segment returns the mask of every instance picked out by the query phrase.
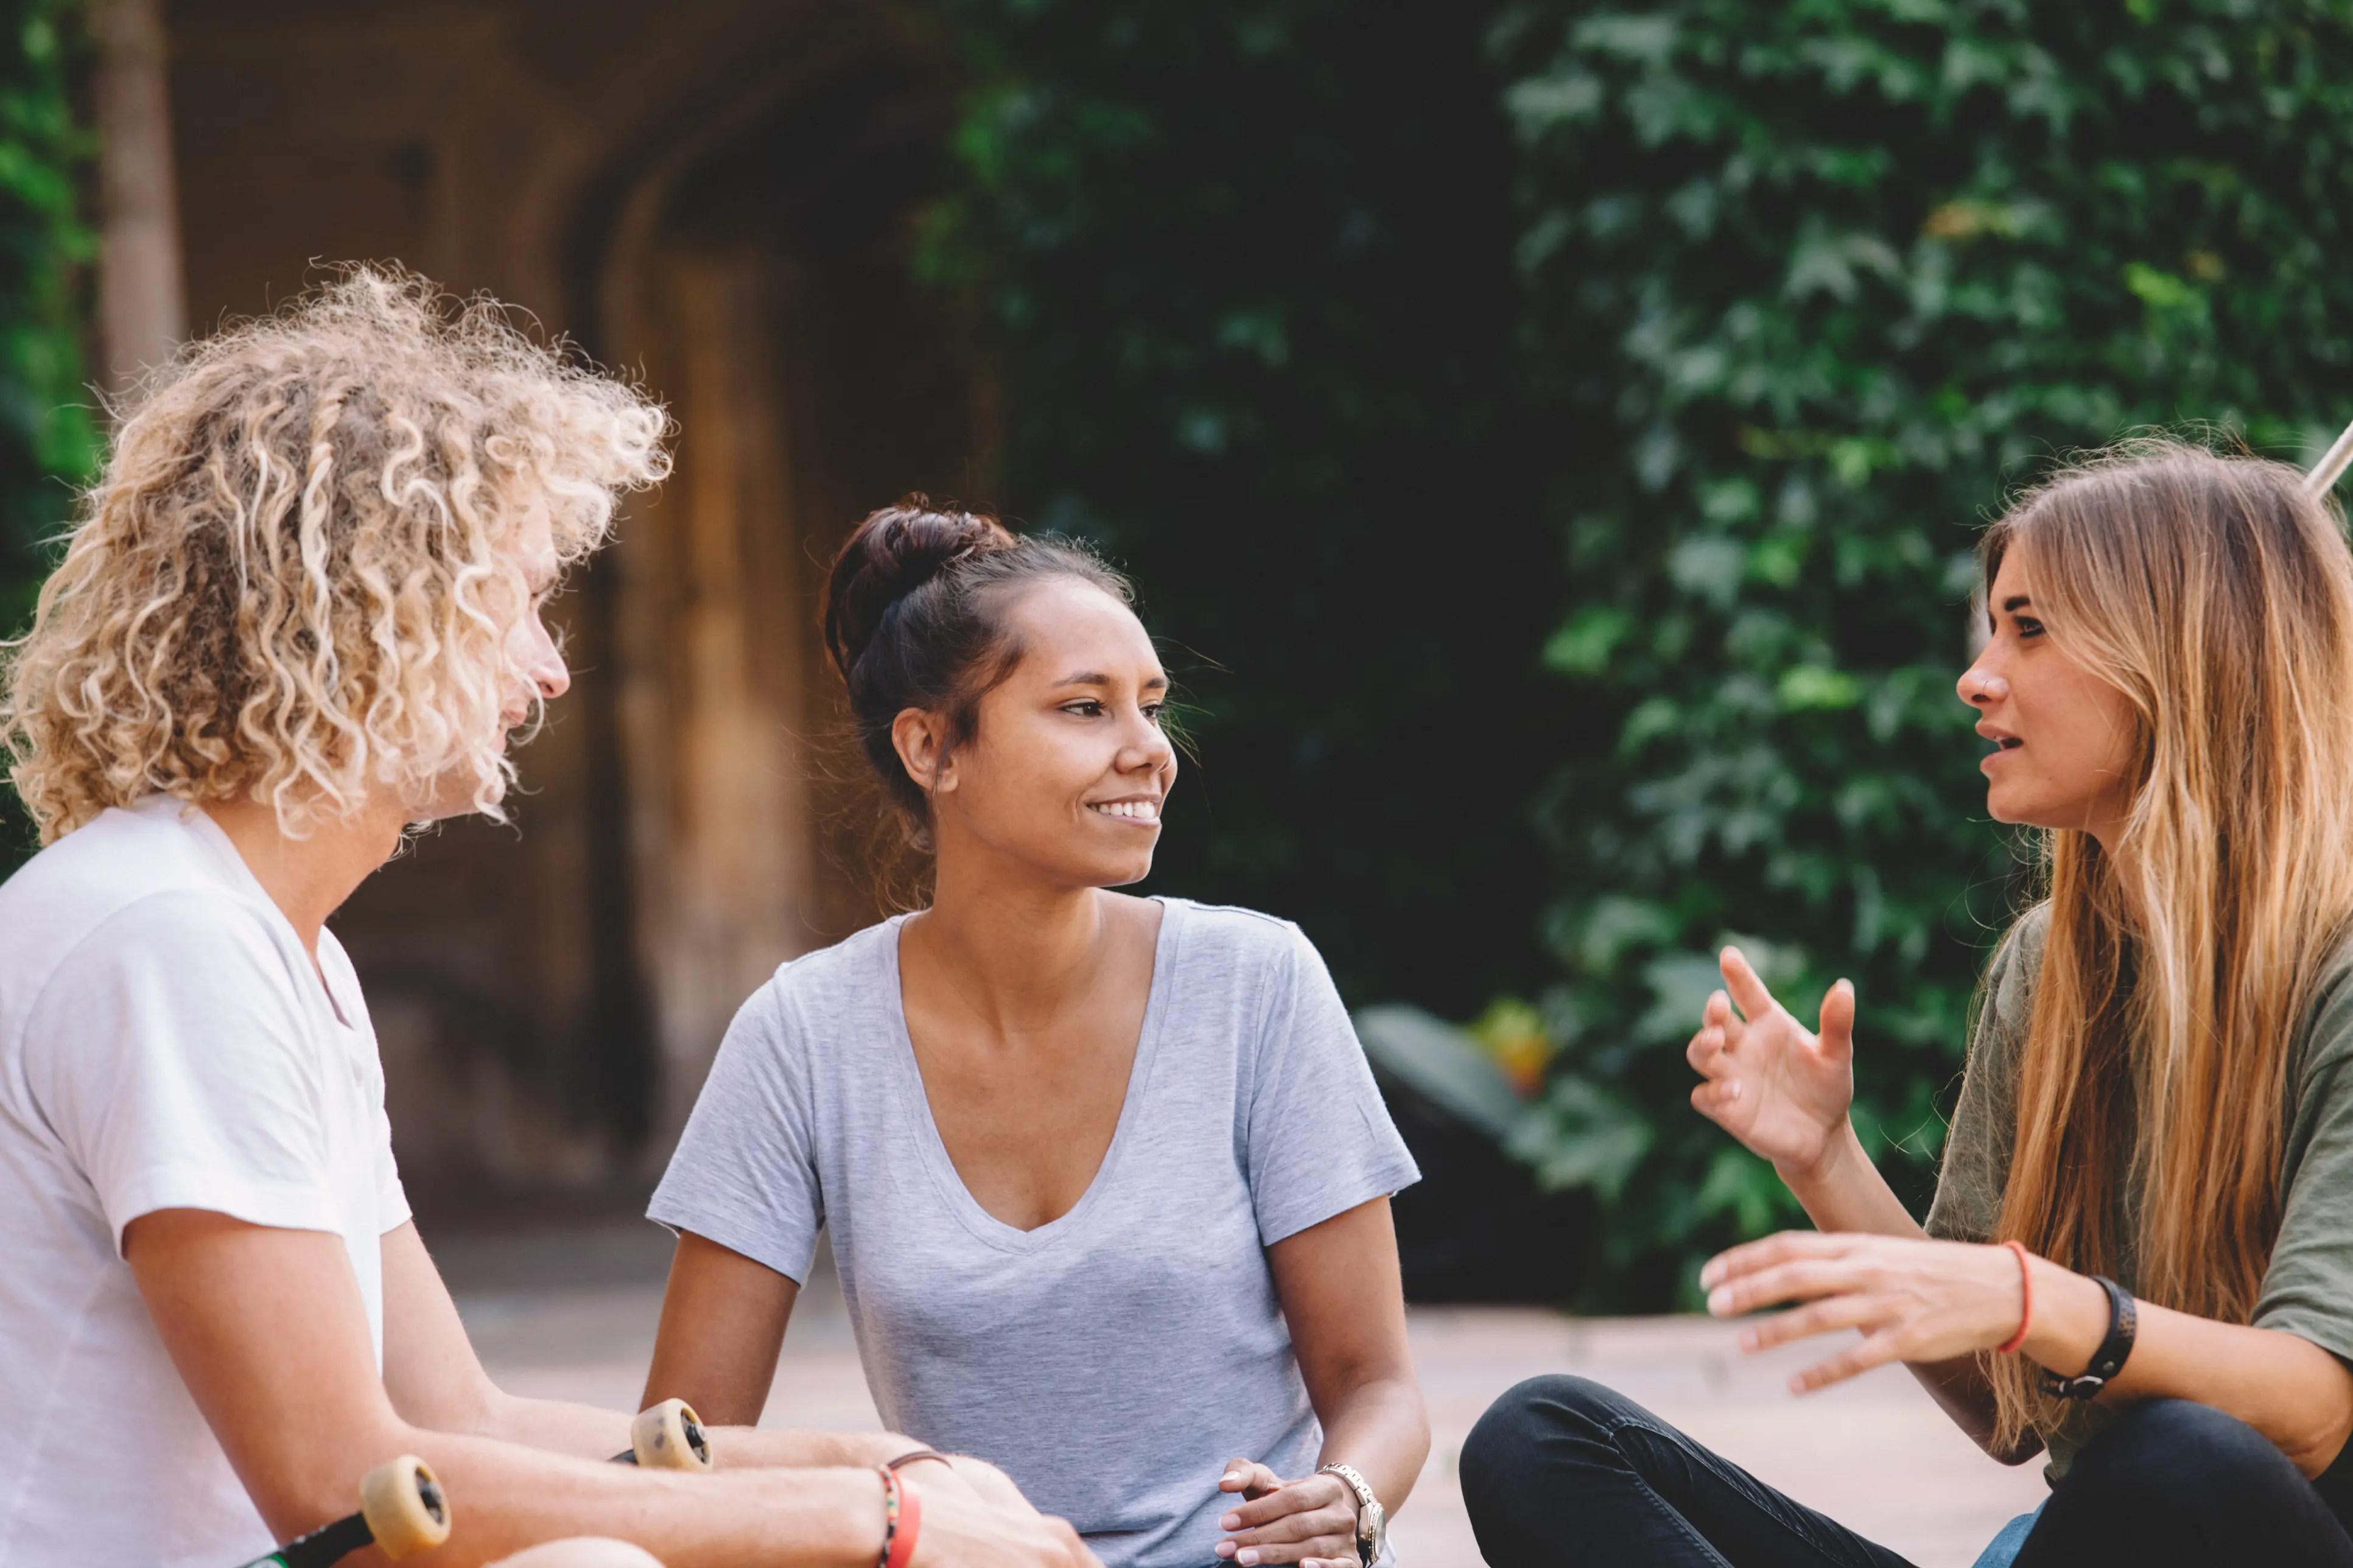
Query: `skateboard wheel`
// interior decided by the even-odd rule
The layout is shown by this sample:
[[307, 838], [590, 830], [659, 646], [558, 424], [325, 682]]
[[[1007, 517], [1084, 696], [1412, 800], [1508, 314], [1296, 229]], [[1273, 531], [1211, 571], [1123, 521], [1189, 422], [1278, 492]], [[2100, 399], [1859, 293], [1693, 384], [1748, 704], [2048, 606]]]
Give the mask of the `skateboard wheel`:
[[378, 1548], [396, 1561], [442, 1544], [450, 1534], [450, 1512], [445, 1494], [428, 1467], [416, 1456], [402, 1456], [366, 1473], [361, 1484], [362, 1514]]
[[633, 1457], [641, 1468], [707, 1472], [712, 1466], [707, 1437], [697, 1415], [681, 1399], [670, 1398], [641, 1411], [631, 1422], [630, 1435]]

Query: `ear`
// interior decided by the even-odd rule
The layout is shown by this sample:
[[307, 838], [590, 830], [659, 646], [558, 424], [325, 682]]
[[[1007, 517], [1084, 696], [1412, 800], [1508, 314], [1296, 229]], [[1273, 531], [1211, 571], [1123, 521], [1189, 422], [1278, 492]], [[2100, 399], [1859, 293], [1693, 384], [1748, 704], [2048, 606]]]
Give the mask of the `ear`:
[[946, 793], [955, 788], [955, 771], [952, 759], [944, 760], [946, 745], [945, 729], [937, 716], [923, 709], [907, 708], [895, 718], [892, 730], [892, 743], [909, 776], [927, 795]]

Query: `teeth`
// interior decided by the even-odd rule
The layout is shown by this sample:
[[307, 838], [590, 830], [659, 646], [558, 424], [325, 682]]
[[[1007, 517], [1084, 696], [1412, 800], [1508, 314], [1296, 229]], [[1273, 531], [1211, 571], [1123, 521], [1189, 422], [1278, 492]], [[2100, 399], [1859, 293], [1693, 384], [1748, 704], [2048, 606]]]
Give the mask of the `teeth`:
[[1113, 802], [1097, 804], [1091, 808], [1102, 814], [1139, 821], [1156, 821], [1156, 809], [1152, 802]]

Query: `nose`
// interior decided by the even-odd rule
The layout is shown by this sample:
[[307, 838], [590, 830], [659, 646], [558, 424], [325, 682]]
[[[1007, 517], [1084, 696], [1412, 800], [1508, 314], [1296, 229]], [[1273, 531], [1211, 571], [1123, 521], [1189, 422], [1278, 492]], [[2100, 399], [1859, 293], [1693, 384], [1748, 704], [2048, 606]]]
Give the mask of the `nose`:
[[1975, 707], [1981, 707], [2006, 700], [2010, 692], [2005, 678], [1977, 663], [1963, 673], [1957, 684], [1957, 695], [1961, 700]]
[[1160, 726], [1139, 713], [1136, 731], [1120, 761], [1123, 771], [1156, 773], [1166, 767], [1174, 759], [1174, 746]]
[[564, 695], [569, 689], [570, 679], [568, 667], [560, 648], [542, 620], [534, 615], [530, 620], [523, 673], [542, 700], [551, 701]]

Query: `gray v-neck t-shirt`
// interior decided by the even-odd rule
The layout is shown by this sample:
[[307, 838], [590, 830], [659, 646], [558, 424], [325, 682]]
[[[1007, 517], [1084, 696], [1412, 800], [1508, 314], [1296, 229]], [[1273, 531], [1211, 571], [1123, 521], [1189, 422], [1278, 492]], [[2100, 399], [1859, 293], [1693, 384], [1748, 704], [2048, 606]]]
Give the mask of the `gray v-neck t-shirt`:
[[783, 966], [736, 1016], [649, 1213], [660, 1223], [705, 1237], [799, 1281], [807, 1277], [820, 1226], [828, 1226], [869, 1384], [886, 1424], [933, 1446], [995, 1462], [1044, 1510], [1069, 1518], [1110, 1568], [1206, 1568], [1229, 1500], [1215, 1489], [1226, 1459], [1248, 1455], [1291, 1477], [1312, 1470], [1322, 1441], [1268, 1268], [1266, 1247], [1418, 1179], [1321, 958], [1294, 925], [1245, 910], [1164, 900], [1151, 988], [1122, 1115], [1102, 1165], [1078, 1204], [1056, 1220], [1026, 1233], [987, 1214], [957, 1175], [932, 1118], [904, 1021], [895, 919]]

